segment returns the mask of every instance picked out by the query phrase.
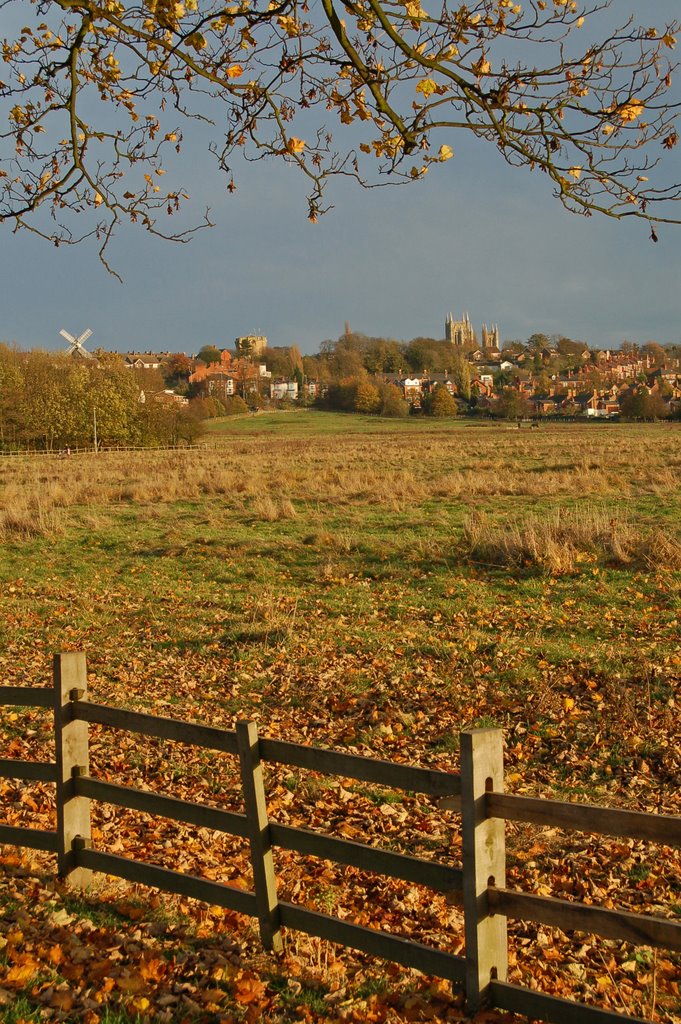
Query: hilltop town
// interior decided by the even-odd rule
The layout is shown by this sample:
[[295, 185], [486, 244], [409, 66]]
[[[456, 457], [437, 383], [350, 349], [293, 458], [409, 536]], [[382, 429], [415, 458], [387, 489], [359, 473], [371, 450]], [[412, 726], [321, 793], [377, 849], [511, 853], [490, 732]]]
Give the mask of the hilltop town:
[[450, 315], [445, 320], [445, 339], [419, 337], [406, 342], [354, 333], [348, 326], [336, 341], [323, 341], [317, 354], [303, 355], [296, 346], [271, 346], [264, 335], [241, 335], [230, 347], [204, 346], [195, 354], [164, 352], [112, 352], [102, 348], [85, 350], [82, 340], [69, 336], [68, 352], [23, 351], [0, 344], [0, 449], [146, 446], [192, 442], [203, 429], [204, 420], [267, 409], [310, 407], [360, 414], [399, 417], [412, 415], [459, 416], [520, 421], [531, 419], [648, 420], [681, 418], [681, 346], [648, 342], [641, 346], [624, 342], [617, 350], [599, 349], [565, 337], [534, 333], [527, 341], [505, 340], [500, 344], [497, 325], [476, 332], [467, 313], [458, 321]]
[[599, 349], [566, 337], [534, 333], [527, 341], [511, 340], [500, 342], [498, 325], [475, 329], [467, 312], [457, 321], [450, 313], [445, 319], [445, 339], [416, 338], [407, 343], [350, 332], [349, 326], [337, 341], [325, 341], [316, 355], [303, 355], [294, 347], [271, 347], [264, 336], [237, 338], [233, 350], [206, 347], [193, 357], [167, 353], [125, 353], [125, 365], [136, 370], [160, 372], [173, 386], [172, 395], [184, 401], [203, 401], [207, 415], [218, 415], [267, 404], [316, 404], [335, 409], [387, 415], [425, 414], [492, 416], [514, 419], [528, 417], [566, 417], [651, 419], [673, 417], [681, 412], [681, 347], [649, 342], [641, 346], [625, 342], [617, 349]]

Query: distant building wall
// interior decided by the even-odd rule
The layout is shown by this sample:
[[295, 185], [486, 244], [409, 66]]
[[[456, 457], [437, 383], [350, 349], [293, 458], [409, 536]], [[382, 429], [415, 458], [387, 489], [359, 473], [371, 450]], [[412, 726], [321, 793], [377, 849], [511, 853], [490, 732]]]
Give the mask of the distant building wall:
[[267, 339], [265, 336], [251, 335], [236, 337], [235, 342], [236, 348], [239, 355], [247, 357], [259, 357], [263, 355], [267, 347]]

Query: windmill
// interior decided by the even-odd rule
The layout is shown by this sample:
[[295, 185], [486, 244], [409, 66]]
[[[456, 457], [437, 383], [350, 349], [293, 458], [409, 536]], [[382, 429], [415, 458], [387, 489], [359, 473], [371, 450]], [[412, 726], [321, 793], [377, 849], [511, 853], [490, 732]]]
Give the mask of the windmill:
[[84, 347], [84, 342], [88, 340], [92, 333], [91, 329], [87, 329], [78, 336], [75, 337], [63, 329], [58, 333], [67, 341], [69, 345], [68, 355], [73, 356], [79, 356], [86, 359], [91, 359], [95, 358], [92, 353], [88, 352]]

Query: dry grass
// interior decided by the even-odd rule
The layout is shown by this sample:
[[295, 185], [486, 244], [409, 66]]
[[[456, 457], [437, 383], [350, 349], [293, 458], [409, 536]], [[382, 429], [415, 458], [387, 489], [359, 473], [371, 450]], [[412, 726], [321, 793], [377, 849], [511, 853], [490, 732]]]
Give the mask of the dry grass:
[[645, 568], [662, 565], [675, 569], [681, 562], [681, 545], [658, 530], [651, 539], [624, 515], [607, 508], [588, 506], [568, 509], [560, 508], [542, 517], [530, 515], [521, 521], [508, 522], [500, 525], [484, 514], [475, 513], [466, 520], [463, 539], [466, 552], [472, 559], [490, 564], [539, 567], [553, 574], [574, 571], [581, 562], [603, 560], [609, 565]]
[[[546, 427], [540, 432], [505, 432], [503, 427], [450, 427], [440, 433], [417, 430], [378, 434], [324, 435], [303, 441], [280, 434], [240, 435], [238, 448], [225, 437], [224, 448], [202, 452], [163, 451], [75, 456], [67, 460], [49, 457], [0, 460], [0, 506], [7, 521], [0, 536], [25, 531], [48, 532], [58, 527], [59, 517], [51, 515], [54, 510], [76, 506], [82, 511], [114, 504], [152, 505], [217, 497], [265, 522], [292, 519], [304, 505], [372, 506], [396, 512], [429, 502], [457, 502], [474, 509], [505, 497], [553, 502], [580, 497], [593, 505], [637, 501], [646, 496], [664, 501], [679, 493], [681, 473], [677, 428], [667, 425], [639, 427], [622, 425], [606, 430], [584, 425], [572, 427]], [[508, 529], [491, 547], [508, 550], [503, 559], [535, 558], [534, 544], [578, 547], [597, 535], [615, 560], [643, 557], [622, 534], [629, 529], [624, 521], [609, 530], [610, 513], [597, 514], [593, 511], [544, 526], [539, 522]], [[668, 556], [679, 557], [671, 540], [658, 538], [653, 547], [656, 552], [671, 544]], [[481, 544], [474, 522], [468, 526], [468, 543]], [[563, 558], [553, 547], [549, 562]]]

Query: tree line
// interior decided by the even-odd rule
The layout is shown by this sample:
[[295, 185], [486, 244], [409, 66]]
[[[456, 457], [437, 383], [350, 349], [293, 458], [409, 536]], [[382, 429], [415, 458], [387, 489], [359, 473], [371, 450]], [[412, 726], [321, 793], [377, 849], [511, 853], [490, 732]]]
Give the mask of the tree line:
[[199, 432], [199, 420], [194, 410], [180, 406], [172, 400], [158, 400], [158, 395], [146, 394], [136, 373], [125, 367], [120, 357], [102, 353], [97, 360], [84, 360], [39, 351], [21, 352], [0, 343], [0, 448], [32, 447], [47, 450], [101, 446], [147, 446], [191, 441]]

